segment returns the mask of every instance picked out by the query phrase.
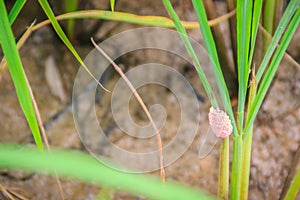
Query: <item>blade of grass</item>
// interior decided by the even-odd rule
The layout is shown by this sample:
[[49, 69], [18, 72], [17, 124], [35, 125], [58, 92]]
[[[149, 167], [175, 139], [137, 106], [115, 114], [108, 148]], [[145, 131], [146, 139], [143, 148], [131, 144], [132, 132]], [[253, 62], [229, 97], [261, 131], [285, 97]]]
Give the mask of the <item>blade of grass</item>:
[[[223, 102], [224, 108], [226, 112], [229, 116], [231, 120], [233, 127], [233, 134], [235, 138], [238, 134], [238, 132], [234, 116], [232, 109], [229, 95], [227, 87], [224, 78], [219, 61], [217, 52], [214, 40], [212, 35], [211, 30], [208, 25], [206, 13], [203, 5], [202, 0], [192, 0], [193, 5], [200, 25], [200, 29], [205, 43], [208, 54], [213, 64], [212, 66], [214, 74], [215, 79], [217, 83], [218, 89], [220, 93], [222, 102]], [[221, 199], [228, 199], [229, 171], [229, 137], [223, 141], [224, 142], [220, 156], [220, 164], [218, 190], [218, 197]]]
[[17, 0], [14, 4], [12, 8], [9, 13], [8, 17], [10, 25], [12, 25], [15, 20], [17, 17], [19, 13], [23, 7], [26, 2], [26, 0]]
[[220, 65], [214, 40], [210, 29], [208, 25], [208, 23], [204, 7], [202, 1], [192, 0], [193, 5], [196, 13], [202, 34], [206, 47], [209, 56], [211, 61], [215, 79], [218, 87], [223, 105], [226, 112], [229, 116], [232, 123], [233, 129], [233, 135], [236, 136], [238, 134], [234, 116], [231, 105], [230, 98], [226, 84], [224, 78]]
[[[237, 80], [234, 72], [230, 65], [231, 65], [229, 56], [229, 52], [227, 51], [224, 39], [224, 34], [221, 30], [221, 25], [219, 24], [211, 28], [212, 35], [215, 43], [215, 44], [219, 61], [223, 75], [224, 75], [224, 79], [228, 89], [231, 93], [232, 96], [235, 96], [237, 91]], [[217, 14], [215, 6], [213, 0], [204, 0], [203, 2], [205, 9], [207, 17], [207, 19], [213, 19], [217, 17]]]
[[185, 29], [181, 23], [181, 22], [178, 16], [174, 10], [169, 0], [162, 0], [163, 3], [169, 14], [174, 21], [174, 22], [176, 29], [180, 36], [182, 40], [183, 41], [188, 53], [191, 57], [192, 58], [195, 65], [196, 70], [205, 90], [206, 93], [213, 107], [218, 108], [219, 108], [219, 105], [217, 101], [210, 85], [197, 57], [195, 52], [190, 42]]
[[249, 130], [252, 125], [257, 114], [263, 101], [272, 81], [281, 61], [284, 54], [297, 28], [300, 22], [300, 9], [298, 6], [298, 9], [296, 13], [292, 19], [285, 33], [282, 38], [281, 42], [278, 47], [277, 50], [274, 55], [269, 67], [266, 72], [265, 76], [264, 76], [258, 89], [257, 95], [254, 100], [253, 104], [248, 112], [249, 112], [249, 117], [246, 122], [244, 130], [245, 135], [245, 139]]
[[110, 0], [110, 4], [112, 12], [114, 12], [115, 2], [115, 0]]
[[251, 30], [252, 8], [252, 0], [246, 0], [244, 1], [237, 1], [237, 58], [238, 80], [238, 104], [237, 119], [237, 123], [239, 134], [235, 139], [234, 137], [233, 146], [232, 169], [232, 174], [230, 188], [230, 197], [233, 199], [240, 199], [241, 193], [241, 188], [242, 174], [241, 174], [243, 155], [243, 141], [242, 137], [243, 133], [244, 114], [245, 102], [247, 91], [250, 68], [248, 60], [249, 58], [249, 53]]
[[251, 31], [252, 7], [252, 0], [246, 0], [244, 1], [237, 1], [237, 53], [238, 75], [238, 81], [239, 85], [238, 94], [238, 105], [237, 118], [238, 124], [239, 134], [242, 134], [244, 117], [244, 112], [245, 102], [248, 84], [248, 80], [250, 71], [249, 61], [248, 63], [249, 56], [249, 52]]
[[300, 168], [299, 168], [294, 178], [284, 199], [287, 200], [291, 200], [296, 199], [297, 193], [299, 192], [300, 188]]
[[44, 154], [40, 154], [36, 149], [23, 146], [9, 145], [0, 144], [0, 168], [19, 169], [31, 172], [40, 172], [50, 174], [52, 175], [56, 173], [61, 177], [78, 179], [82, 181], [107, 187], [121, 189], [137, 195], [143, 195], [152, 199], [170, 200], [171, 199], [184, 199], [195, 200], [202, 199], [206, 200], [214, 198], [198, 190], [173, 182], [166, 182], [163, 186], [158, 178], [121, 172], [104, 165], [89, 154], [76, 151], [52, 149], [52, 153], [46, 152]]
[[108, 92], [109, 92], [95, 77], [90, 71], [83, 61], [82, 60], [73, 46], [63, 31], [61, 27], [56, 19], [54, 14], [47, 0], [39, 0], [39, 2], [44, 11], [51, 22], [52, 25], [57, 34], [63, 42], [72, 53], [74, 56], [78, 61], [84, 68], [88, 73], [98, 84], [102, 89]]
[[270, 60], [279, 41], [287, 26], [297, 9], [299, 8], [300, 2], [299, 0], [291, 0], [286, 9], [281, 19], [275, 32], [271, 42], [267, 51], [259, 67], [256, 75], [257, 83], [259, 84], [263, 74], [265, 71]]
[[[32, 32], [33, 26], [34, 28], [34, 23], [32, 23], [27, 29], [18, 41], [17, 44], [17, 49], [19, 50], [21, 47], [25, 42], [28, 38]], [[3, 72], [5, 71], [7, 64], [6, 59], [4, 56], [2, 60], [1, 59], [0, 68], [0, 80], [1, 80]]]
[[262, 0], [255, 0], [254, 3], [253, 15], [251, 29], [251, 44], [249, 56], [249, 67], [251, 67], [253, 56], [255, 48], [256, 39], [259, 23], [262, 7]]
[[35, 114], [29, 92], [24, 75], [22, 64], [17, 48], [11, 28], [9, 22], [5, 5], [3, 0], [0, 0], [0, 40], [1, 46], [7, 61], [9, 69], [15, 88], [16, 92], [22, 111], [23, 111], [29, 125], [31, 131], [33, 135], [35, 142], [40, 150], [43, 151], [43, 145]]

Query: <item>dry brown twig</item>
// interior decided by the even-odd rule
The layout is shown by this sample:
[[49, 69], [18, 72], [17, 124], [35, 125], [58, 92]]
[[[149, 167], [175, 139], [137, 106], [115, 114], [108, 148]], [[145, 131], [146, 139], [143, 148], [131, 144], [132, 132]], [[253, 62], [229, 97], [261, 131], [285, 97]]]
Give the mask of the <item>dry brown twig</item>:
[[[31, 98], [35, 112], [37, 120], [39, 125], [43, 140], [44, 140], [46, 146], [48, 151], [51, 152], [51, 150], [46, 133], [44, 127], [39, 110], [31, 87], [27, 76], [24, 70], [23, 70], [26, 83], [28, 87]], [[55, 177], [59, 192], [60, 196], [61, 199], [63, 200], [65, 199], [64, 196], [62, 188], [61, 183], [57, 174], [55, 172]]]
[[157, 136], [157, 140], [158, 146], [160, 153], [159, 160], [160, 158], [160, 173], [161, 179], [164, 184], [165, 180], [165, 172], [163, 162], [162, 142], [161, 135], [157, 127], [154, 122], [152, 117], [150, 113], [142, 99], [134, 87], [125, 75], [121, 69], [105, 52], [97, 45], [93, 39], [92, 37], [91, 40], [96, 49], [113, 65], [114, 69], [118, 72], [121, 77], [126, 83], [132, 92], [143, 109], [153, 128]]
[[0, 186], [0, 194], [2, 191], [3, 195], [5, 195], [8, 199], [13, 200], [15, 200], [14, 196], [15, 197], [21, 200], [28, 200], [27, 198], [23, 196], [16, 192], [12, 189], [4, 187], [1, 183]]

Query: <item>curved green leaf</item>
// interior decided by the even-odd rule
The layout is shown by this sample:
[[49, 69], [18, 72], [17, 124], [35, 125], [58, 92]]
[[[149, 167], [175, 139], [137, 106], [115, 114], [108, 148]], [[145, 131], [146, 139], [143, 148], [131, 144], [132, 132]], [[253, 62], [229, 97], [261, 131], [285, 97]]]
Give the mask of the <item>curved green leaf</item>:
[[40, 133], [30, 95], [24, 75], [22, 64], [15, 41], [10, 25], [5, 5], [3, 0], [0, 0], [0, 40], [1, 46], [7, 61], [8, 66], [15, 88], [18, 99], [22, 110], [26, 118], [32, 133], [35, 141], [39, 149], [43, 152], [43, 146]]
[[103, 86], [95, 77], [90, 71], [83, 61], [82, 60], [77, 52], [65, 34], [58, 22], [47, 0], [39, 0], [39, 2], [44, 11], [51, 22], [52, 25], [57, 34], [78, 61], [84, 68], [93, 79], [98, 83], [100, 87], [106, 91], [109, 91], [103, 87]]
[[19, 13], [23, 7], [26, 2], [26, 0], [17, 0], [12, 8], [9, 13], [8, 17], [10, 24], [11, 26], [17, 17]]

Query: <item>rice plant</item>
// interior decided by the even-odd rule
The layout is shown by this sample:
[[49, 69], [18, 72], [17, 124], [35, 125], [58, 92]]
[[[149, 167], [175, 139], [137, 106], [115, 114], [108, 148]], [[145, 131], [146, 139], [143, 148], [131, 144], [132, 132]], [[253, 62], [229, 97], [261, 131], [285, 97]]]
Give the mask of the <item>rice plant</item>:
[[[77, 11], [77, 0], [66, 4], [66, 10], [70, 12], [55, 17], [48, 0], [38, 0], [49, 20], [30, 26], [17, 43], [11, 28], [11, 26], [27, 0], [16, 1], [12, 9], [7, 13], [4, 0], [0, 0], [0, 42], [5, 58], [1, 63], [2, 70], [7, 65], [15, 87], [19, 102], [31, 130], [39, 151], [30, 147], [2, 144], [0, 146], [0, 167], [35, 172], [45, 172], [62, 177], [75, 178], [86, 182], [93, 183], [116, 189], [122, 189], [137, 195], [142, 195], [155, 199], [214, 199], [214, 197], [199, 190], [168, 181], [163, 186], [157, 178], [127, 174], [115, 171], [100, 164], [84, 153], [70, 151], [56, 150], [43, 152], [43, 145], [29, 88], [18, 51], [32, 32], [50, 23], [58, 36], [78, 61], [103, 89], [106, 90], [88, 69], [71, 43], [73, 36], [74, 20], [80, 18], [96, 18], [104, 20], [110, 20], [133, 23], [146, 26], [153, 26], [175, 28], [178, 32], [185, 45], [187, 52], [193, 60], [197, 73], [203, 85], [212, 107], [211, 117], [222, 121], [226, 115], [226, 123], [221, 123], [222, 129], [231, 125], [232, 135], [228, 134], [222, 140], [220, 151], [218, 189], [218, 199], [248, 199], [248, 194], [251, 158], [252, 140], [255, 120], [286, 50], [300, 22], [300, 0], [290, 0], [279, 21], [276, 21], [278, 10], [283, 1], [278, 2], [257, 0], [228, 1], [234, 10], [225, 17], [232, 17], [236, 11], [235, 17], [236, 23], [235, 31], [236, 53], [235, 57], [238, 91], [237, 97], [238, 101], [237, 113], [233, 112], [228, 86], [225, 79], [225, 74], [216, 45], [217, 40], [213, 36], [210, 25], [217, 22], [209, 21], [202, 0], [192, 0], [192, 5], [197, 16], [198, 22], [181, 21], [169, 0], [161, 0], [172, 19], [159, 16], [138, 16], [133, 14], [117, 12], [115, 8], [115, 1], [110, 1], [112, 11], [102, 10], [93, 10]], [[186, 30], [191, 28], [200, 28], [206, 49], [210, 57], [215, 78], [222, 102], [217, 101], [212, 87], [209, 83], [200, 63], [188, 38]], [[272, 35], [272, 40], [268, 42], [267, 36], [263, 36], [265, 53], [259, 66], [255, 63], [253, 58], [261, 19], [267, 32]], [[294, 200], [300, 187], [300, 170], [299, 168], [284, 198]], [[60, 20], [69, 20], [67, 30], [69, 37], [65, 34], [58, 21]], [[233, 151], [229, 151], [229, 141], [233, 141]], [[232, 164], [230, 169], [229, 160], [230, 152], [232, 156]], [[210, 120], [212, 126], [216, 125], [216, 120]]]

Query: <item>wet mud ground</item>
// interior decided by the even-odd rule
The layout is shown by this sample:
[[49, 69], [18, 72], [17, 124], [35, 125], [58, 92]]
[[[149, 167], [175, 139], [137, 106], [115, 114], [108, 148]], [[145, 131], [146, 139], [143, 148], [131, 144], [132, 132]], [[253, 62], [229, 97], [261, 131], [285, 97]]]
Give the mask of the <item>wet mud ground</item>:
[[[280, 66], [272, 87], [262, 107], [256, 120], [253, 136], [253, 141], [249, 199], [278, 199], [291, 167], [300, 164], [295, 156], [300, 143], [300, 69], [285, 58]], [[46, 130], [51, 147], [60, 147], [87, 151], [81, 142], [75, 127], [71, 107], [71, 98], [74, 81], [79, 65], [67, 49], [61, 43], [51, 28], [47, 26], [33, 33], [21, 50], [22, 61], [36, 98]], [[203, 99], [198, 101], [201, 114], [190, 112], [190, 122], [192, 126], [196, 118], [200, 121], [198, 131], [194, 142], [180, 158], [166, 168], [166, 180], [174, 180], [203, 190], [213, 194], [217, 194], [218, 157], [219, 150], [217, 145], [205, 159], [199, 159], [198, 154], [199, 145], [208, 127], [207, 114], [210, 106], [195, 70], [182, 60], [174, 60], [161, 52], [145, 51], [130, 54], [118, 61], [125, 71], [136, 66], [153, 60], [171, 65], [185, 76]], [[2, 73], [0, 88], [0, 141], [9, 143], [34, 144], [33, 139], [19, 105], [8, 70]], [[30, 174], [19, 171], [0, 170], [0, 183], [7, 188], [14, 190], [30, 199], [58, 199], [59, 195], [55, 178], [40, 174]], [[104, 21], [100, 23], [96, 20], [81, 20], [77, 24], [87, 24], [87, 26], [80, 26], [83, 30], [76, 28], [77, 40], [76, 48], [83, 59], [93, 48], [89, 40], [91, 34], [99, 42], [114, 34], [133, 28], [140, 27], [132, 24]], [[162, 130], [163, 138], [163, 143], [168, 143], [176, 132], [177, 125], [180, 120], [179, 112], [174, 95], [157, 86], [151, 86], [146, 91], [142, 87], [139, 91], [147, 104], [159, 103], [163, 105], [168, 116], [167, 122]], [[134, 151], [144, 151], [157, 148], [155, 142], [139, 145], [130, 137], [122, 138], [121, 131], [114, 126], [109, 104], [110, 98], [109, 94], [102, 93], [96, 109], [100, 124], [106, 129], [111, 126], [110, 139], [123, 148]], [[97, 185], [90, 185], [74, 180], [61, 180], [66, 199], [95, 199], [100, 189]], [[152, 1], [130, 1], [122, 0], [117, 3], [116, 10], [145, 15], [167, 15], [162, 6]], [[24, 11], [21, 18], [14, 27], [16, 35], [21, 34], [37, 15], [39, 20], [44, 17], [37, 5], [27, 9], [32, 9], [32, 12]], [[186, 20], [197, 20], [190, 5], [178, 0], [174, 3], [176, 11]], [[130, 104], [130, 111], [135, 121], [140, 124], [147, 124], [147, 119], [136, 102], [132, 100]], [[288, 51], [299, 62], [300, 57], [299, 40], [300, 33], [299, 28]], [[108, 3], [97, 3], [93, 1], [84, 5], [81, 9], [109, 9]], [[119, 77], [113, 70], [104, 85], [111, 90]], [[114, 199], [138, 199], [143, 197], [136, 197], [121, 191], [117, 191]], [[192, 30], [188, 33], [195, 39], [201, 43], [201, 37], [198, 30]], [[226, 33], [223, 37], [228, 37], [227, 24], [223, 22], [222, 29]], [[223, 3], [218, 3], [217, 7], [220, 12], [225, 9]], [[61, 11], [60, 5], [54, 5], [55, 9]], [[158, 176], [159, 172], [151, 173]], [[231, 44], [227, 44], [229, 50]], [[0, 195], [0, 199], [5, 197]]]

